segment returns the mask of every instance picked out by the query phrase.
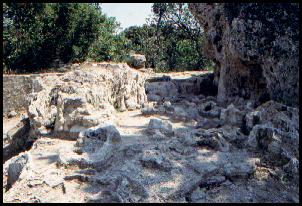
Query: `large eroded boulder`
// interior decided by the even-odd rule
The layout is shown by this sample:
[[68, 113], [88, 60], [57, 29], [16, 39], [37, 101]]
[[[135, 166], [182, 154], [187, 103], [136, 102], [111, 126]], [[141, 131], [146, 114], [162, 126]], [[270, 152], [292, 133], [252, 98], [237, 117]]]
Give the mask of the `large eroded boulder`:
[[232, 101], [232, 97], [241, 97], [245, 99], [255, 99], [257, 103], [262, 103], [270, 99], [282, 102], [291, 105], [299, 105], [299, 67], [298, 63], [299, 57], [299, 5], [294, 3], [263, 4], [255, 3], [191, 3], [189, 6], [190, 10], [200, 23], [203, 28], [205, 33], [205, 55], [211, 59], [216, 63], [215, 76], [214, 80], [218, 85], [218, 101], [223, 102]]

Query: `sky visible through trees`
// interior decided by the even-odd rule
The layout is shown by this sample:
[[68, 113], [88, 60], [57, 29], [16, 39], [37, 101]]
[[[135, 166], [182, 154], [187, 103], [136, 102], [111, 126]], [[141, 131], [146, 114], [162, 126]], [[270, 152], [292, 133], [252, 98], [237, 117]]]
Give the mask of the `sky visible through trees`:
[[[117, 6], [110, 4], [84, 3], [3, 3], [3, 60], [4, 72], [14, 71], [19, 72], [31, 72], [46, 68], [56, 68], [63, 64], [87, 61], [107, 61], [124, 62], [130, 52], [145, 54], [147, 61], [145, 66], [154, 68], [158, 71], [170, 71], [199, 70], [211, 66], [211, 62], [204, 58], [202, 54], [203, 36], [202, 30], [189, 11], [187, 5], [183, 3], [128, 4]], [[123, 16], [128, 17], [128, 21], [119, 21]], [[119, 11], [124, 8], [124, 13]], [[112, 16], [117, 13], [121, 15]]]

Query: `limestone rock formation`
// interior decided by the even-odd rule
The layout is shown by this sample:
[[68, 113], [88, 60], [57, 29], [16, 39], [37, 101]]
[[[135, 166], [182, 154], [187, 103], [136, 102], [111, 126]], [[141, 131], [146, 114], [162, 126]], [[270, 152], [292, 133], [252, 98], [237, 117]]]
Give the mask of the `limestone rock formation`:
[[253, 3], [191, 3], [189, 6], [190, 10], [199, 21], [205, 32], [205, 45], [204, 54], [216, 63], [215, 74], [215, 81], [218, 85], [218, 102], [231, 102], [232, 98], [237, 96], [247, 99], [255, 100], [259, 104], [271, 99], [277, 101], [282, 102], [288, 105], [299, 105], [299, 67], [298, 63], [299, 55], [299, 5], [294, 3], [263, 4]]
[[13, 125], [11, 129], [7, 131], [3, 130], [3, 162], [4, 162], [13, 156], [18, 154], [19, 152], [29, 148], [32, 143], [35, 140], [29, 135], [30, 129], [30, 122], [28, 117], [25, 117], [16, 123], [16, 125]]
[[160, 151], [152, 150], [148, 150], [144, 151], [140, 161], [144, 167], [151, 168], [156, 168], [168, 171], [171, 170], [171, 164], [167, 159], [166, 157], [160, 154]]
[[11, 159], [4, 164], [3, 169], [3, 175], [7, 175], [7, 180], [8, 181], [4, 182], [6, 189], [7, 190], [8, 190], [21, 178], [26, 178], [27, 173], [28, 175], [28, 170], [30, 170], [30, 166], [31, 158], [29, 154], [25, 153], [22, 153], [17, 156]]
[[[211, 80], [209, 76], [185, 79], [173, 79], [168, 76], [153, 78], [145, 85], [149, 96], [156, 95], [159, 101], [147, 102], [144, 90], [144, 74], [126, 66], [94, 63], [93, 69], [90, 65], [61, 75], [56, 75], [35, 79], [36, 86], [41, 88], [38, 93], [34, 93], [30, 96], [29, 119], [33, 135], [38, 137], [33, 145], [28, 151], [6, 161], [3, 170], [3, 188], [9, 188], [3, 194], [5, 202], [95, 202], [99, 203], [114, 202], [262, 202], [299, 202], [299, 109], [272, 100], [260, 105], [238, 98], [231, 105], [220, 104], [212, 92], [204, 92], [202, 85]], [[10, 132], [5, 132], [5, 143], [12, 143]], [[73, 134], [73, 141], [65, 138]]]
[[245, 113], [239, 110], [232, 104], [230, 104], [226, 109], [222, 109], [220, 119], [222, 120], [223, 124], [229, 124], [234, 125], [241, 126], [243, 120], [244, 114]]
[[197, 123], [196, 128], [202, 128], [207, 129], [219, 127], [221, 125], [221, 121], [217, 118], [210, 118], [208, 119], [206, 118], [201, 121]]
[[148, 101], [175, 100], [177, 96], [184, 95], [184, 96], [191, 95], [199, 95], [212, 96], [216, 96], [217, 92], [217, 87], [213, 84], [214, 76], [212, 73], [202, 75], [198, 76], [194, 76], [190, 78], [176, 79], [172, 79], [168, 76], [158, 77], [148, 79], [146, 83], [146, 92], [148, 96]]
[[75, 133], [75, 137], [82, 130], [108, 121], [116, 109], [120, 111], [131, 110], [138, 108], [146, 101], [146, 96], [144, 87], [145, 75], [130, 68], [125, 64], [100, 64], [95, 67], [87, 66], [80, 69], [73, 70], [61, 76], [51, 76], [37, 80], [43, 89], [40, 92], [31, 94], [29, 98], [30, 104], [28, 110], [29, 117], [33, 125], [34, 130], [42, 134], [46, 134], [53, 130], [56, 132], [62, 132]]
[[159, 119], [151, 119], [148, 126], [148, 131], [150, 134], [154, 134], [156, 131], [160, 131], [159, 132], [169, 136], [173, 135], [173, 131], [172, 124], [168, 121], [163, 121]]
[[[239, 107], [232, 105], [225, 108], [219, 106], [213, 98], [202, 97], [197, 99], [192, 97], [179, 101], [144, 103], [144, 107], [148, 106], [157, 110], [151, 117], [141, 115], [139, 110], [113, 114], [117, 116], [116, 124], [108, 123], [89, 128], [80, 132], [76, 141], [65, 140], [45, 137], [39, 138], [29, 152], [33, 160], [33, 169], [34, 175], [25, 176], [29, 171], [24, 172], [9, 191], [3, 194], [6, 202], [14, 202], [16, 197], [23, 202], [27, 202], [27, 196], [24, 191], [28, 192], [28, 202], [40, 201], [51, 202], [59, 201], [80, 202], [226, 202], [259, 202], [263, 201], [276, 202], [296, 202], [298, 195], [299, 165], [298, 116], [299, 110], [273, 101], [268, 102], [253, 109], [246, 105]], [[174, 117], [175, 107], [182, 108], [187, 120], [193, 117], [189, 112], [192, 108], [191, 104], [205, 112], [214, 112], [197, 114], [200, 121], [185, 122]], [[82, 98], [68, 98], [65, 103], [70, 106], [86, 104]], [[8, 175], [8, 168], [9, 160], [4, 166], [4, 176]], [[171, 110], [170, 122], [165, 115]], [[222, 111], [224, 118], [220, 119], [221, 114], [215, 112]], [[4, 187], [8, 184], [6, 180]]]
[[79, 137], [74, 146], [75, 146], [73, 151], [62, 149], [59, 155], [59, 164], [64, 165], [80, 165], [83, 167], [93, 167], [96, 169], [104, 169], [105, 165], [111, 164], [112, 159], [116, 155], [117, 151], [120, 147], [121, 143], [121, 137], [119, 131], [112, 125], [106, 125], [94, 127], [80, 132]]
[[[299, 114], [298, 109], [291, 107], [286, 106], [282, 104], [272, 101], [268, 101], [246, 115], [247, 122], [246, 120], [247, 127], [250, 131], [248, 139], [248, 145], [251, 149], [263, 152], [263, 160], [269, 163], [269, 164], [283, 166], [287, 164], [287, 166], [299, 164], [299, 128], [298, 124], [299, 122], [298, 118]], [[292, 162], [297, 162], [297, 164], [292, 164]]]
[[8, 114], [8, 118], [11, 118], [17, 116], [17, 113], [14, 111], [10, 111]]

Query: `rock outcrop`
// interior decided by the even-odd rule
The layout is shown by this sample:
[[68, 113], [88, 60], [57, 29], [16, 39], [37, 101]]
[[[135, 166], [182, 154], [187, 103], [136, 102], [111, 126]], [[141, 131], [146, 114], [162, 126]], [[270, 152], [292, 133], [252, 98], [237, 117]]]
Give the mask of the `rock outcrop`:
[[33, 91], [37, 91], [40, 89], [35, 87], [33, 82], [35, 77], [34, 76], [36, 75], [3, 75], [3, 93], [2, 97], [3, 105], [3, 115], [6, 116], [6, 115], [11, 116], [8, 114], [12, 111], [19, 112], [26, 109], [26, 107], [28, 104], [25, 97]]
[[11, 159], [5, 164], [4, 163], [3, 171], [3, 175], [7, 175], [7, 177], [6, 181], [3, 182], [4, 185], [2, 186], [6, 187], [6, 190], [9, 190], [13, 185], [16, 182], [21, 178], [25, 178], [28, 174], [28, 170], [30, 169], [30, 165], [31, 159], [30, 155], [26, 153], [22, 153], [17, 156]]
[[[264, 202], [297, 202], [299, 198], [299, 137], [299, 109], [273, 101], [269, 101], [255, 108], [248, 102], [244, 104], [219, 105], [213, 96], [179, 95], [170, 101], [144, 102], [142, 112], [138, 110], [121, 112], [112, 112], [108, 122], [94, 126], [79, 132], [74, 141], [57, 138], [53, 136], [38, 138], [27, 154], [29, 159], [18, 156], [7, 161], [4, 165], [3, 175], [5, 180], [3, 187], [13, 186], [3, 194], [5, 202], [124, 202]], [[78, 122], [79, 126], [84, 125], [79, 119], [89, 117], [91, 113], [72, 113], [78, 109], [92, 109], [91, 101], [79, 92], [76, 97], [63, 92], [58, 95], [61, 99], [53, 108], [46, 106], [51, 112], [44, 120], [49, 124], [54, 121], [56, 125], [58, 111], [63, 114], [65, 120], [62, 125], [67, 125]], [[104, 112], [95, 106], [97, 114]], [[56, 102], [55, 94], [49, 100]], [[99, 117], [100, 122], [104, 121], [104, 117]], [[71, 130], [66, 130], [67, 134], [76, 130]], [[116, 118], [111, 123], [112, 115]]]
[[215, 74], [215, 81], [218, 85], [218, 101], [223, 102], [230, 102], [237, 96], [247, 99], [251, 99], [260, 104], [270, 99], [294, 106], [299, 105], [299, 67], [298, 63], [299, 57], [299, 5], [294, 3], [263, 4], [253, 3], [244, 3], [240, 4], [234, 3], [191, 3], [189, 6], [190, 10], [199, 21], [205, 32], [205, 43], [204, 54], [216, 63]]
[[[11, 145], [19, 143], [16, 138], [24, 135], [22, 142], [30, 137], [37, 137], [28, 151], [6, 161], [3, 165], [3, 174], [4, 202], [92, 202], [96, 203], [117, 202], [123, 203], [142, 202], [299, 202], [299, 109], [271, 100], [261, 104], [237, 96], [231, 104], [220, 104], [216, 98], [216, 88], [213, 84], [214, 74], [208, 74], [186, 78], [182, 76], [173, 80], [173, 76], [154, 77], [144, 84], [148, 74], [130, 68], [124, 64], [94, 64], [59, 75], [37, 77], [34, 82], [34, 86], [39, 87], [39, 92], [31, 94], [29, 98], [28, 119], [11, 130], [7, 128], [4, 137], [4, 143]], [[149, 100], [154, 100], [148, 103], [145, 88]]]
[[31, 146], [34, 141], [34, 139], [30, 136], [29, 131], [30, 133], [30, 122], [28, 117], [24, 117], [24, 118], [17, 122], [15, 126], [14, 124], [11, 129], [7, 131], [3, 130], [3, 162], [18, 154], [18, 153], [27, 149]]
[[175, 100], [179, 96], [195, 95], [216, 96], [217, 92], [217, 87], [213, 83], [214, 77], [213, 73], [204, 74], [199, 76], [194, 76], [189, 78], [177, 79], [172, 79], [168, 76], [158, 77], [148, 79], [146, 85], [146, 92], [148, 96], [148, 101]]
[[84, 129], [109, 121], [116, 108], [119, 111], [131, 110], [139, 108], [146, 101], [146, 97], [144, 85], [145, 78], [143, 74], [130, 68], [125, 64], [99, 64], [94, 67], [88, 66], [85, 68], [73, 70], [63, 75], [57, 76], [51, 76], [43, 78], [37, 78], [37, 84], [40, 84], [43, 89], [37, 93], [32, 93], [29, 98], [30, 104], [28, 110], [29, 117], [32, 123], [33, 129], [41, 134], [47, 134], [51, 131], [73, 133], [77, 134]]
[[298, 119], [299, 113], [297, 109], [280, 104], [273, 101], [269, 101], [255, 109], [255, 111], [248, 113], [245, 117], [250, 117], [256, 114], [256, 120], [246, 124], [250, 125], [246, 128], [252, 128], [248, 140], [248, 145], [252, 148], [258, 151], [262, 151], [266, 160], [273, 164], [278, 165], [284, 165], [288, 163], [293, 159], [299, 159], [299, 128]]

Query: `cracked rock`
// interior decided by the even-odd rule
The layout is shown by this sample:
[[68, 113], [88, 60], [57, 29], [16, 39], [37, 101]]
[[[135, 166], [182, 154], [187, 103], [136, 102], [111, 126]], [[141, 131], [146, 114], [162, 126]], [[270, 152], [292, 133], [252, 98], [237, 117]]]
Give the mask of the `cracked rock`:
[[25, 154], [27, 153], [23, 154], [22, 154], [11, 160], [8, 166], [8, 175], [7, 186], [6, 190], [9, 190], [13, 185], [19, 178], [25, 167], [28, 166], [30, 159], [29, 154]]

